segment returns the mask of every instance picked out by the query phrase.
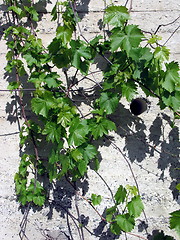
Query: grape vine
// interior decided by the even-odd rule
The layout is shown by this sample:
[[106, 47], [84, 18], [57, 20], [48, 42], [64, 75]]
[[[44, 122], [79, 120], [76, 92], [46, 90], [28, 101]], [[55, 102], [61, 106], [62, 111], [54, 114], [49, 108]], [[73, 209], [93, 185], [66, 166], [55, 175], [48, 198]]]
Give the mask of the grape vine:
[[[105, 36], [98, 35], [89, 41], [82, 36], [79, 26], [80, 19], [74, 6], [75, 1], [57, 2], [51, 12], [52, 17], [51, 22], [57, 22], [56, 35], [48, 46], [44, 46], [42, 41], [38, 36], [38, 31], [36, 27], [40, 18], [33, 1], [22, 2], [18, 0], [6, 0], [13, 24], [3, 32], [7, 43], [8, 51], [6, 55], [7, 62], [6, 71], [10, 73], [15, 72], [16, 80], [9, 83], [8, 90], [18, 92], [21, 113], [24, 120], [20, 134], [20, 142], [22, 153], [19, 169], [14, 178], [16, 190], [19, 202], [23, 205], [34, 204], [42, 207], [49, 198], [49, 194], [43, 185], [41, 179], [46, 176], [50, 184], [65, 177], [72, 183], [84, 177], [89, 167], [93, 162], [94, 170], [98, 172], [99, 164], [99, 153], [95, 142], [112, 131], [116, 131], [116, 124], [111, 120], [111, 116], [116, 110], [123, 96], [130, 102], [141, 88], [146, 96], [151, 96], [156, 98], [161, 109], [169, 108], [174, 114], [174, 120], [180, 117], [180, 83], [178, 62], [173, 61], [168, 63], [170, 51], [159, 43], [160, 37], [156, 35], [147, 36], [137, 25], [129, 24], [130, 14], [125, 6], [109, 5], [105, 10], [103, 22], [104, 29], [108, 24], [108, 30], [104, 31]], [[102, 219], [108, 223], [113, 234], [119, 235], [123, 232], [131, 232], [135, 225], [135, 220], [143, 212], [144, 208], [138, 188], [137, 183], [136, 186], [119, 186], [114, 196], [114, 205], [106, 210], [106, 216]], [[90, 70], [97, 56], [101, 56], [106, 66], [102, 71], [102, 81], [91, 80], [93, 87], [78, 87], [78, 84], [89, 78]], [[78, 94], [87, 98], [87, 91], [94, 92], [98, 90], [98, 94], [94, 94], [93, 100], [89, 100], [89, 111], [85, 116], [82, 112], [81, 107], [76, 103], [75, 98]], [[178, 222], [180, 211], [171, 212], [170, 227], [180, 233], [180, 226]], [[101, 203], [101, 195], [92, 194], [91, 198], [87, 200], [93, 207]], [[32, 91], [30, 106], [24, 106], [24, 90]], [[23, 153], [23, 149], [28, 147], [34, 150], [32, 154]], [[28, 107], [32, 112], [32, 117], [27, 117], [26, 111]], [[46, 151], [46, 157], [41, 157], [42, 149]], [[27, 79], [25, 84], [23, 79]], [[78, 30], [80, 34], [77, 37]], [[58, 22], [61, 17], [62, 21]]]

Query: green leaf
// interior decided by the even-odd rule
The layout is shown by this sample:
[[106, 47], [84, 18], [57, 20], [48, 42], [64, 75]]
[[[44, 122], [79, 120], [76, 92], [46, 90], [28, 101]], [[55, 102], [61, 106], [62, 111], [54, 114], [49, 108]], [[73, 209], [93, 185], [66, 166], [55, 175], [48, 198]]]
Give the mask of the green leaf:
[[96, 123], [92, 122], [90, 125], [91, 130], [92, 134], [94, 137], [94, 139], [98, 139], [98, 138], [103, 136], [104, 134], [108, 134], [108, 132], [114, 130], [114, 131], [116, 130], [116, 126], [115, 123], [109, 120], [102, 117], [99, 117], [99, 119]]
[[128, 214], [123, 214], [125, 215], [117, 215], [116, 218], [115, 218], [118, 225], [121, 229], [122, 230], [125, 232], [131, 232], [133, 229], [135, 225], [135, 221], [133, 217]]
[[106, 24], [109, 24], [115, 26], [115, 27], [119, 27], [123, 26], [123, 25], [130, 17], [128, 11], [128, 9], [126, 7], [122, 6], [111, 6], [105, 9], [104, 23]]
[[87, 170], [87, 162], [83, 160], [82, 160], [78, 162], [78, 166], [77, 166], [79, 171], [82, 177], [84, 175]]
[[14, 90], [19, 88], [20, 84], [19, 82], [10, 82], [7, 88], [9, 90]]
[[23, 14], [24, 16], [22, 9], [16, 6], [11, 6], [7, 9], [10, 11], [11, 10], [15, 12], [15, 13], [21, 17]]
[[79, 149], [77, 148], [71, 151], [71, 155], [75, 161], [79, 162], [79, 161], [83, 159], [83, 155]]
[[121, 185], [120, 185], [115, 195], [115, 199], [117, 204], [123, 203], [125, 200], [127, 193], [126, 189]]
[[33, 197], [33, 201], [35, 204], [39, 206], [43, 206], [45, 201], [45, 196], [39, 195], [40, 196], [35, 196]]
[[47, 139], [48, 142], [50, 142], [50, 141], [54, 143], [56, 141], [58, 143], [60, 142], [61, 134], [61, 126], [60, 126], [53, 122], [47, 122], [43, 131], [42, 132], [43, 135], [47, 135], [46, 139]]
[[124, 83], [121, 85], [122, 91], [122, 96], [125, 97], [126, 97], [127, 101], [128, 101], [130, 102], [133, 98], [135, 94], [136, 96], [137, 92], [137, 87], [135, 83], [131, 81], [127, 81], [129, 82]]
[[111, 36], [111, 49], [113, 52], [119, 48], [126, 51], [128, 55], [133, 46], [134, 47], [138, 47], [141, 41], [141, 40], [144, 36], [140, 29], [135, 25], [127, 25], [124, 31], [121, 31], [118, 27], [116, 30], [115, 28]]
[[59, 159], [61, 166], [61, 170], [59, 174], [58, 172], [58, 177], [60, 178], [65, 175], [68, 171], [70, 164], [70, 160], [68, 156], [61, 154], [60, 153]]
[[170, 227], [171, 229], [175, 229], [176, 233], [177, 231], [178, 236], [180, 236], [180, 210], [176, 210], [178, 211], [175, 211], [169, 214], [171, 215], [170, 220]]
[[73, 57], [72, 58], [72, 65], [81, 71], [82, 74], [87, 74], [89, 67], [89, 61], [92, 57], [91, 50], [85, 43], [85, 42], [77, 40], [71, 40], [71, 42], [70, 43]]
[[126, 189], [130, 192], [131, 195], [136, 196], [138, 195], [138, 190], [136, 186], [134, 186], [126, 185]]
[[156, 47], [155, 51], [154, 52], [154, 57], [161, 62], [164, 62], [169, 60], [169, 58], [170, 50], [166, 47], [165, 46], [159, 47], [160, 46]]
[[133, 215], [135, 218], [140, 216], [140, 215], [144, 209], [143, 203], [142, 202], [140, 196], [137, 196], [133, 197], [129, 203], [127, 205], [128, 210], [130, 215]]
[[56, 35], [57, 39], [61, 39], [62, 43], [66, 45], [71, 39], [72, 35], [72, 29], [68, 28], [65, 26], [59, 26], [57, 29]]
[[89, 132], [89, 126], [87, 124], [87, 120], [81, 120], [77, 118], [76, 118], [72, 121], [69, 131], [70, 133], [68, 141], [69, 145], [75, 144], [74, 145], [78, 146], [85, 142], [86, 140], [86, 136]]
[[121, 229], [117, 223], [118, 222], [113, 222], [112, 224], [111, 222], [110, 228], [111, 232], [116, 235], [120, 235], [122, 229]]
[[162, 40], [162, 37], [157, 35], [152, 35], [150, 39], [148, 41], [149, 44], [152, 44], [156, 43], [160, 40]]
[[138, 48], [132, 48], [129, 53], [129, 55], [134, 61], [139, 62], [144, 60], [145, 62], [146, 60], [146, 64], [153, 58], [153, 54], [151, 53], [150, 48], [144, 47], [145, 48], [140, 47]]
[[32, 110], [37, 114], [42, 115], [42, 116], [47, 118], [48, 116], [49, 110], [54, 107], [55, 103], [53, 97], [52, 98], [52, 93], [46, 92], [43, 97], [44, 98], [38, 98], [40, 97], [33, 98], [31, 102]]
[[59, 76], [57, 73], [53, 72], [49, 74], [44, 78], [44, 80], [47, 84], [49, 88], [55, 88], [59, 86], [62, 82], [58, 80]]
[[116, 109], [118, 105], [119, 101], [118, 95], [116, 94], [111, 94], [106, 92], [102, 92], [104, 93], [101, 93], [101, 97], [99, 99], [99, 104], [102, 109], [106, 111], [107, 114], [109, 114], [113, 113]]
[[83, 152], [83, 156], [86, 161], [88, 161], [94, 158], [97, 154], [98, 153], [96, 147], [90, 144], [88, 144], [87, 147], [86, 146]]
[[102, 199], [101, 195], [92, 194], [91, 197], [90, 201], [91, 201], [93, 205], [99, 205], [101, 203]]
[[26, 53], [28, 54], [24, 54], [23, 56], [29, 66], [32, 66], [34, 63], [36, 66], [37, 62], [37, 59], [33, 57], [30, 53]]
[[35, 9], [33, 8], [35, 7], [30, 7], [24, 6], [24, 9], [31, 15], [32, 19], [33, 20], [37, 22], [39, 19], [38, 17], [39, 15]]
[[180, 191], [180, 183], [176, 185], [176, 189]]
[[114, 207], [108, 208], [106, 210], [106, 220], [109, 222], [111, 222], [115, 213], [116, 213], [116, 206], [112, 206]]
[[173, 91], [174, 91], [176, 86], [180, 86], [180, 77], [178, 73], [179, 69], [178, 63], [174, 62], [170, 62], [169, 64], [166, 64], [166, 67], [167, 69], [165, 73], [165, 78], [162, 84], [162, 85], [165, 89], [171, 93]]

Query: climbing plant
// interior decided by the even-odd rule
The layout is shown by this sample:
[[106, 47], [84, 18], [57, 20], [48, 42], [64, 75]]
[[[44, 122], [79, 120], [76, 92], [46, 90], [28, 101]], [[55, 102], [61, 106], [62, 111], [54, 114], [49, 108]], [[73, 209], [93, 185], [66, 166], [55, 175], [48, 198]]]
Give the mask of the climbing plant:
[[[15, 73], [15, 79], [9, 83], [8, 88], [12, 92], [18, 92], [19, 101], [22, 116], [24, 120], [20, 133], [21, 158], [19, 169], [14, 178], [17, 196], [21, 205], [34, 204], [42, 207], [49, 198], [49, 194], [42, 184], [42, 178], [47, 177], [50, 183], [59, 181], [64, 177], [72, 183], [84, 177], [91, 163], [97, 172], [100, 163], [98, 158], [99, 154], [95, 142], [104, 136], [108, 137], [108, 133], [116, 130], [116, 124], [110, 118], [115, 112], [123, 96], [130, 102], [140, 89], [148, 96], [157, 98], [160, 109], [169, 108], [174, 114], [174, 118], [179, 118], [180, 98], [180, 79], [178, 73], [179, 67], [176, 61], [169, 62], [169, 49], [159, 43], [160, 36], [145, 34], [137, 25], [129, 24], [130, 15], [126, 6], [116, 6], [112, 4], [105, 9], [102, 25], [104, 36], [98, 35], [89, 41], [82, 35], [79, 23], [80, 19], [75, 7], [75, 1], [67, 1], [61, 2], [57, 1], [51, 12], [52, 17], [51, 21], [57, 23], [56, 34], [48, 46], [44, 46], [38, 35], [38, 23], [41, 17], [36, 9], [36, 3], [30, 0], [24, 2], [17, 0], [6, 0], [11, 21], [11, 26], [4, 31], [4, 37], [7, 42], [8, 51], [6, 56], [7, 60], [6, 72]], [[102, 219], [110, 224], [110, 230], [118, 236], [121, 232], [131, 232], [135, 225], [135, 219], [140, 216], [144, 208], [137, 185], [135, 186], [120, 186], [113, 197], [114, 205], [106, 210], [106, 216]], [[91, 79], [94, 84], [92, 88], [78, 87], [78, 84], [91, 77], [90, 67], [97, 61], [99, 55], [105, 66], [102, 70], [102, 82]], [[81, 104], [77, 104], [75, 98], [78, 94], [86, 98], [88, 91], [96, 92], [91, 100], [88, 99], [89, 111], [85, 116], [81, 109]], [[180, 228], [178, 221], [179, 217], [179, 210], [171, 214], [170, 227], [176, 229], [179, 234]], [[101, 203], [101, 195], [92, 194], [91, 199], [87, 200], [93, 206]], [[31, 91], [30, 106], [24, 103], [24, 91]], [[29, 154], [24, 150], [29, 147], [35, 152]], [[40, 151], [46, 150], [46, 158], [41, 157]], [[33, 112], [29, 118], [26, 113], [27, 108]]]

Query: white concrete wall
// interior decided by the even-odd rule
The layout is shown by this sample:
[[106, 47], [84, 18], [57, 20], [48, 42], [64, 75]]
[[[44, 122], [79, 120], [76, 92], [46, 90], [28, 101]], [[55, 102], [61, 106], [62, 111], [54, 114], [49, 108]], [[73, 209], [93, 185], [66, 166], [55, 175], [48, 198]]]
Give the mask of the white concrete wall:
[[[156, 104], [156, 100], [152, 100], [150, 112], [142, 114], [139, 118], [133, 117], [129, 111], [129, 104], [124, 100], [125, 109], [120, 105], [114, 120], [116, 121], [118, 128], [117, 133], [112, 135], [116, 144], [130, 160], [137, 180], [145, 207], [145, 211], [148, 221], [146, 231], [143, 228], [141, 221], [145, 221], [143, 213], [137, 222], [137, 226], [133, 232], [145, 237], [147, 237], [146, 232], [151, 236], [154, 230], [161, 230], [177, 239], [176, 233], [168, 229], [168, 221], [169, 213], [179, 208], [177, 192], [174, 192], [174, 187], [179, 174], [175, 168], [179, 165], [179, 159], [169, 154], [178, 155], [179, 140], [178, 142], [179, 133], [177, 128], [172, 130], [168, 123], [172, 114], [167, 110], [161, 111]], [[9, 92], [0, 91], [0, 146], [1, 156], [0, 179], [0, 239], [4, 240], [19, 239], [20, 224], [23, 217], [23, 212], [16, 201], [13, 178], [19, 163], [19, 147], [18, 124], [16, 120], [14, 100]], [[53, 239], [69, 239], [65, 236], [70, 236], [67, 225], [67, 214], [63, 211], [62, 206], [66, 207], [77, 218], [73, 189], [65, 184], [58, 186], [54, 196], [56, 204], [44, 207], [41, 211], [33, 211], [31, 208], [28, 218], [26, 233], [29, 240], [46, 239], [44, 234], [48, 234], [54, 237]], [[179, 16], [180, 10], [180, 2], [172, 0], [134, 0], [132, 3], [132, 22], [139, 25], [145, 31], [155, 31], [159, 24], [166, 24], [171, 22]], [[109, 185], [114, 193], [120, 184], [124, 185], [129, 184], [135, 184], [131, 173], [122, 155], [109, 144], [105, 138], [99, 142], [99, 146], [102, 156], [102, 161], [99, 173]], [[78, 9], [82, 11], [86, 10], [81, 26], [83, 34], [89, 39], [99, 32], [97, 21], [98, 18], [102, 18], [104, 3], [102, 0], [93, 0], [87, 1], [83, 0], [84, 4]], [[78, 197], [78, 202], [80, 214], [84, 214], [87, 219], [89, 218], [87, 228], [101, 237], [95, 236], [90, 234], [84, 229], [85, 240], [102, 239], [110, 240], [114, 238], [109, 235], [103, 234], [102, 231], [106, 232], [107, 226], [102, 229], [103, 223], [99, 226], [100, 218], [92, 208], [82, 198]], [[101, 194], [104, 198], [101, 206], [97, 207], [100, 213], [103, 213], [105, 206], [111, 204], [111, 196], [104, 182], [91, 170], [88, 171], [88, 186], [83, 182], [84, 186], [89, 188], [85, 196], [90, 197], [92, 193]], [[53, 5], [48, 3], [46, 14], [44, 13], [38, 28], [40, 30], [39, 35], [43, 40], [44, 44], [49, 44], [55, 33], [55, 26], [50, 21], [50, 11]], [[0, 90], [5, 90], [7, 86], [6, 75], [4, 68], [6, 64], [5, 53], [6, 55], [6, 48], [5, 41], [1, 37], [0, 46], [0, 60], [1, 64], [0, 73]], [[179, 29], [166, 44], [171, 50], [171, 60], [180, 61], [180, 52]], [[174, 24], [161, 27], [159, 33], [163, 38], [164, 43], [178, 26], [180, 22], [178, 19]], [[5, 12], [4, 1], [0, 0], [0, 34], [8, 24]], [[71, 218], [69, 217], [70, 226], [74, 240], [79, 240], [78, 232]], [[158, 152], [152, 150], [146, 143], [157, 144], [157, 148]], [[128, 235], [127, 239], [138, 239], [137, 237]], [[114, 1], [123, 5], [126, 1]], [[118, 239], [126, 239], [124, 234]], [[134, 131], [135, 135], [130, 132], [130, 130]], [[122, 127], [128, 131], [128, 133], [123, 130]]]

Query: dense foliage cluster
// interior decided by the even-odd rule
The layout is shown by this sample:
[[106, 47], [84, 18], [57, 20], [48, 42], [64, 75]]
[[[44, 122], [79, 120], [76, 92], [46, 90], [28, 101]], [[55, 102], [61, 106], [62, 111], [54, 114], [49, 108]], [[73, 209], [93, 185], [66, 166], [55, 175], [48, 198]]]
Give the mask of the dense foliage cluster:
[[[40, 18], [35, 5], [30, 0], [23, 4], [17, 0], [7, 0], [8, 10], [12, 15], [13, 23], [4, 33], [4, 37], [7, 41], [8, 51], [6, 57], [8, 62], [5, 70], [10, 73], [15, 72], [16, 80], [9, 83], [8, 90], [19, 91], [19, 100], [22, 110], [22, 114], [25, 121], [21, 129], [20, 142], [22, 149], [29, 146], [34, 149], [34, 154], [22, 153], [19, 169], [15, 176], [16, 193], [21, 204], [33, 203], [42, 207], [48, 198], [48, 194], [39, 180], [44, 176], [48, 177], [50, 183], [66, 176], [71, 182], [81, 178], [86, 174], [89, 164], [93, 162], [94, 170], [97, 171], [99, 166], [98, 151], [93, 143], [111, 131], [116, 131], [116, 124], [108, 117], [115, 112], [122, 97], [126, 97], [128, 101], [132, 100], [139, 88], [143, 90], [146, 96], [152, 96], [157, 98], [161, 109], [168, 107], [174, 112], [175, 118], [179, 117], [180, 99], [180, 81], [178, 73], [179, 67], [177, 62], [168, 62], [169, 56], [169, 50], [158, 43], [159, 39], [157, 35], [146, 36], [137, 25], [127, 24], [130, 17], [127, 7], [111, 5], [106, 8], [103, 22], [104, 26], [109, 25], [109, 30], [105, 32], [105, 37], [99, 35], [88, 42], [83, 36], [75, 37], [74, 33], [78, 30], [80, 20], [72, 2], [57, 2], [52, 11], [52, 21], [58, 21], [56, 35], [48, 46], [44, 47], [35, 27]], [[106, 221], [110, 223], [112, 232], [119, 235], [121, 231], [131, 232], [135, 225], [135, 219], [140, 216], [144, 208], [136, 187], [129, 186], [125, 188], [121, 185], [114, 196], [114, 206], [106, 210]], [[100, 89], [99, 96], [91, 102], [91, 110], [87, 116], [83, 115], [73, 99], [72, 94], [86, 89], [77, 89], [77, 84], [88, 76], [90, 67], [94, 63], [96, 55], [100, 55], [107, 65], [103, 72], [103, 81], [98, 85]], [[33, 87], [33, 92], [30, 108], [36, 117], [28, 119], [23, 101], [24, 86]], [[177, 220], [180, 215], [179, 210], [171, 214], [170, 226], [180, 232], [180, 226]], [[91, 203], [95, 205], [101, 203], [101, 197], [92, 193]], [[45, 159], [40, 157], [39, 152], [45, 145], [48, 157]], [[63, 79], [54, 68], [61, 69], [68, 84], [67, 85]], [[77, 78], [78, 72], [84, 76], [79, 81]], [[76, 72], [72, 78], [68, 75], [70, 71]], [[118, 205], [122, 205], [121, 212]], [[62, 22], [58, 23], [61, 16]], [[27, 79], [25, 84], [23, 79]]]

